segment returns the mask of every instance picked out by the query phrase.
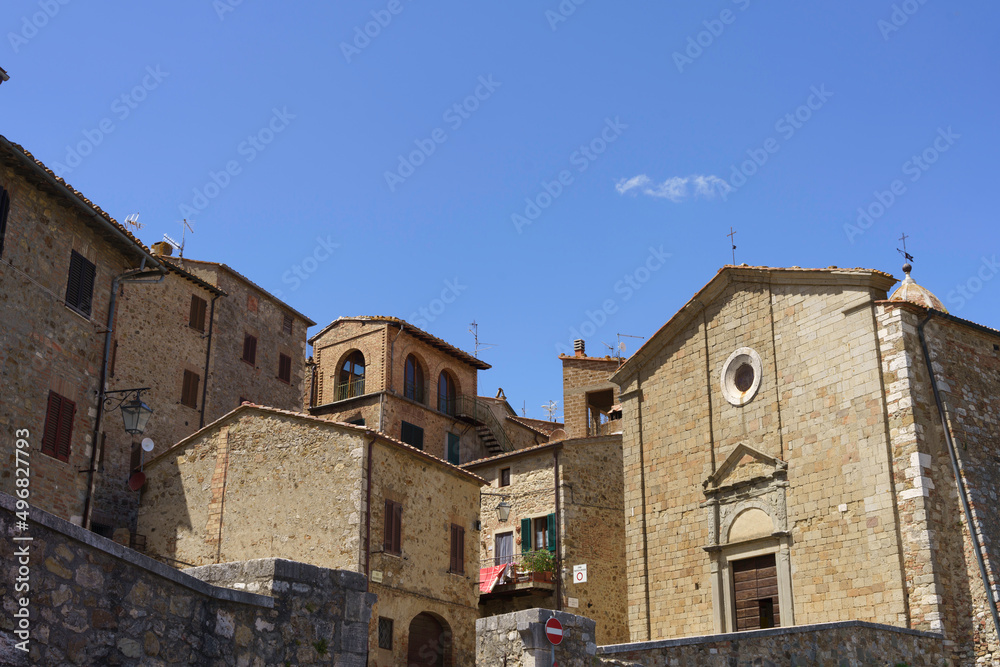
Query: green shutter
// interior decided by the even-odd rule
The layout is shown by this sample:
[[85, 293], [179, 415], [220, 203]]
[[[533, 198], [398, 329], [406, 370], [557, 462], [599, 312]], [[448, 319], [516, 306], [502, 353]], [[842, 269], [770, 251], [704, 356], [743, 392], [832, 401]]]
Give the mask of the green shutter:
[[553, 513], [547, 516], [548, 544], [548, 550], [553, 553], [556, 549], [556, 527], [555, 514]]
[[532, 523], [531, 519], [526, 518], [521, 520], [522, 551], [523, 554], [531, 551], [532, 529]]

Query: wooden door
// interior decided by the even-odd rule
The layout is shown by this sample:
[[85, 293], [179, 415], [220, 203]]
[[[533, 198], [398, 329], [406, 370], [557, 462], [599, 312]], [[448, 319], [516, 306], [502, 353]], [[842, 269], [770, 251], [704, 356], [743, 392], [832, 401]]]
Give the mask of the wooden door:
[[407, 662], [407, 667], [445, 667], [450, 664], [450, 632], [444, 628], [440, 622], [428, 613], [421, 613], [412, 620], [409, 627]]
[[776, 627], [780, 626], [780, 613], [775, 555], [768, 555], [730, 562], [732, 570], [736, 623], [736, 631]]

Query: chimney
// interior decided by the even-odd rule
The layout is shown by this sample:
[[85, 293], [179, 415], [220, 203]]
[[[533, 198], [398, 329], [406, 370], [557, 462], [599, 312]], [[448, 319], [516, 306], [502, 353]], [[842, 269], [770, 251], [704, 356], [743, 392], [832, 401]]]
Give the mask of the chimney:
[[153, 243], [151, 248], [153, 255], [171, 257], [173, 248], [170, 244], [164, 241]]
[[585, 357], [585, 343], [583, 339], [576, 339], [573, 344], [574, 346], [574, 352], [576, 357]]

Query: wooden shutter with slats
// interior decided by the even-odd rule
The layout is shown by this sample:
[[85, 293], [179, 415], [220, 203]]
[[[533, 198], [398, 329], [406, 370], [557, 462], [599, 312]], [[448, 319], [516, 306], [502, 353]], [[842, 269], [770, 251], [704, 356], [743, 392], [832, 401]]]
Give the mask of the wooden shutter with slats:
[[45, 423], [42, 441], [42, 453], [53, 457], [68, 463], [71, 450], [72, 430], [75, 413], [75, 403], [61, 396], [53, 391], [49, 393]]
[[555, 513], [547, 515], [547, 547], [548, 551], [553, 552], [556, 550], [556, 536], [555, 532], [556, 528]]
[[522, 553], [526, 553], [532, 551], [532, 521], [529, 517], [521, 520], [521, 537]]

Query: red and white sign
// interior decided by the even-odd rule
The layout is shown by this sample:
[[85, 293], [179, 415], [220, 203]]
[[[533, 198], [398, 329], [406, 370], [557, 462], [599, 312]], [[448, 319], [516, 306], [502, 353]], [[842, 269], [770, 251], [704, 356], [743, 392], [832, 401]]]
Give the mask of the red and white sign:
[[546, 636], [553, 645], [556, 645], [560, 644], [563, 638], [563, 628], [560, 622], [554, 616], [546, 622], [545, 627]]

